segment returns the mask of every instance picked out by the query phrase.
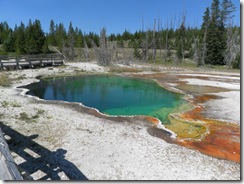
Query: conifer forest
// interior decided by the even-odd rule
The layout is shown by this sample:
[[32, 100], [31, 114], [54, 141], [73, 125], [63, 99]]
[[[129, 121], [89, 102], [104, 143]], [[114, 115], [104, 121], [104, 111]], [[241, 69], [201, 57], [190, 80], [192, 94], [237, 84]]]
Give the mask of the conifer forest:
[[[78, 57], [80, 61], [84, 60], [89, 61], [91, 58], [91, 51], [94, 51], [96, 59], [103, 65], [107, 65], [118, 59], [122, 55], [125, 60], [129, 61], [132, 59], [144, 62], [155, 62], [160, 63], [171, 62], [177, 65], [187, 59], [192, 60], [197, 66], [210, 65], [225, 65], [230, 68], [240, 68], [240, 27], [233, 24], [233, 13], [237, 9], [230, 0], [213, 0], [211, 6], [206, 8], [204, 15], [202, 15], [202, 22], [201, 27], [187, 26], [187, 17], [184, 12], [179, 20], [172, 16], [169, 20], [154, 19], [153, 28], [144, 28], [144, 23], [142, 19], [142, 29], [132, 33], [126, 30], [121, 34], [112, 33], [109, 35], [106, 34], [106, 28], [103, 28], [99, 34], [93, 32], [85, 33], [79, 27], [73, 27], [71, 20], [67, 31], [63, 23], [55, 23], [52, 19], [50, 22], [49, 32], [43, 32], [40, 20], [29, 20], [28, 24], [21, 23], [12, 28], [5, 22], [0, 22], [0, 55], [17, 55], [46, 54], [58, 51], [71, 61]], [[123, 54], [120, 53], [123, 49], [128, 51]]]

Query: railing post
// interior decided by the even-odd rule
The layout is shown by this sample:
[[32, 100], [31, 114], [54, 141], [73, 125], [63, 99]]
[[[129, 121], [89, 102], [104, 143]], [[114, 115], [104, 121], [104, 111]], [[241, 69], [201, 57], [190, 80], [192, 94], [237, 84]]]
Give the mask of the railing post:
[[19, 63], [20, 61], [19, 57], [16, 57], [16, 67], [17, 69], [21, 69], [22, 68]]
[[44, 60], [40, 59], [40, 66], [43, 67], [44, 66], [43, 61]]
[[17, 56], [16, 58], [16, 70], [20, 69], [19, 68], [19, 60]]
[[53, 55], [51, 55], [52, 67], [54, 64], [54, 59]]
[[27, 57], [27, 62], [29, 62], [29, 68], [34, 68], [34, 66], [32, 64], [31, 60], [28, 58]]
[[3, 71], [3, 66], [2, 59], [0, 56], [0, 66]]
[[2, 58], [0, 56], [0, 66], [2, 70], [6, 70], [6, 67], [5, 69], [4, 65], [2, 61]]
[[62, 64], [65, 64], [65, 57], [63, 55], [59, 54], [59, 58], [62, 59]]

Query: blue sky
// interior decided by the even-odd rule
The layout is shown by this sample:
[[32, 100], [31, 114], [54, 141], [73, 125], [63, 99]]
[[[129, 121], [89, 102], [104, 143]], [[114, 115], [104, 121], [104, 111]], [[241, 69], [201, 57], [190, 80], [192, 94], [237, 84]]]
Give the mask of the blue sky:
[[[71, 20], [74, 27], [80, 28], [84, 32], [88, 33], [90, 31], [98, 33], [102, 27], [106, 27], [108, 33], [121, 33], [126, 29], [131, 32], [142, 29], [142, 17], [144, 20], [144, 29], [149, 28], [153, 28], [154, 19], [161, 19], [164, 27], [172, 19], [176, 19], [175, 24], [176, 28], [184, 11], [186, 15], [186, 24], [192, 26], [200, 26], [202, 22], [202, 17], [206, 7], [210, 6], [213, 0], [0, 0], [0, 22], [7, 21], [12, 28], [15, 24], [19, 25], [21, 21], [27, 25], [29, 18], [33, 20], [38, 19], [41, 21], [43, 30], [47, 33], [49, 30], [50, 20], [53, 19], [55, 23], [63, 22], [67, 29]], [[237, 7], [234, 23], [240, 25], [240, 0], [231, 0]]]

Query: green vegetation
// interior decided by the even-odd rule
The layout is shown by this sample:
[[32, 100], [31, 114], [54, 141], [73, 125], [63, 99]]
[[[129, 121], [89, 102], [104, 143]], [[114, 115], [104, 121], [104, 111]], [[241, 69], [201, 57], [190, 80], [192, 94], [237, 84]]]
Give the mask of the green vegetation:
[[45, 113], [45, 110], [39, 109], [38, 108], [37, 114], [41, 115], [41, 114]]
[[11, 81], [8, 76], [2, 73], [0, 73], [0, 86], [9, 86], [11, 83]]
[[[213, 0], [211, 6], [207, 7], [203, 17], [201, 28], [186, 26], [186, 22], [187, 18], [185, 14], [178, 20], [179, 24], [178, 27], [175, 27], [176, 20], [170, 19], [170, 25], [158, 21], [158, 25], [156, 25], [156, 18], [154, 21], [154, 29], [141, 30], [131, 34], [127, 29], [121, 34], [114, 34], [106, 35], [106, 29], [102, 29], [100, 35], [93, 32], [86, 34], [80, 29], [76, 27], [74, 28], [71, 21], [67, 31], [62, 23], [56, 24], [52, 19], [50, 22], [50, 28], [48, 33], [44, 33], [39, 20], [31, 21], [31, 19], [26, 27], [23, 23], [13, 29], [8, 26], [7, 22], [0, 23], [0, 55], [36, 54], [54, 52], [61, 52], [69, 60], [74, 60], [76, 59], [89, 61], [96, 57], [100, 65], [109, 65], [113, 61], [124, 61], [128, 66], [131, 59], [147, 62], [157, 62], [165, 64], [171, 61], [175, 66], [185, 62], [186, 59], [193, 60], [196, 66], [201, 66], [206, 64], [213, 65], [226, 65], [230, 68], [240, 68], [240, 27], [233, 26], [233, 13], [236, 9], [231, 0]], [[125, 53], [121, 48], [131, 51]]]
[[25, 112], [20, 113], [19, 115], [19, 119], [23, 121], [33, 122], [37, 122], [37, 120], [40, 116], [41, 115], [45, 112], [45, 110], [39, 109], [37, 109], [37, 112], [33, 115], [29, 115]]
[[14, 101], [14, 103], [13, 101], [11, 105], [14, 107], [21, 107], [21, 104], [17, 103], [19, 102]]
[[7, 101], [3, 101], [2, 103], [2, 107], [7, 108], [5, 107], [9, 106], [9, 102]]
[[3, 47], [0, 52], [4, 55], [8, 53], [14, 52], [18, 55], [23, 54], [33, 54], [48, 53], [49, 51], [47, 48], [46, 36], [41, 27], [41, 24], [39, 20], [35, 20], [33, 23], [30, 19], [28, 26], [26, 26], [21, 22], [20, 26], [18, 27], [16, 26], [13, 31], [6, 22], [4, 22], [0, 24], [0, 44], [3, 44]]
[[27, 113], [23, 112], [19, 114], [20, 117], [19, 118], [20, 120], [27, 121], [31, 120], [31, 118], [29, 117]]
[[2, 107], [6, 108], [6, 107], [10, 106], [15, 107], [21, 107], [21, 105], [17, 102], [16, 101], [12, 102], [6, 101], [2, 101], [2, 104], [1, 102]]

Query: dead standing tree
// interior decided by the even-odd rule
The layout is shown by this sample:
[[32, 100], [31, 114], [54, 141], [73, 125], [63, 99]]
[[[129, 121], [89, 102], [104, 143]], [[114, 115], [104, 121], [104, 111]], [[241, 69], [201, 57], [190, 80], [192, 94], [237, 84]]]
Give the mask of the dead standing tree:
[[201, 56], [199, 46], [199, 40], [198, 36], [196, 39], [194, 36], [193, 41], [192, 47], [193, 51], [193, 61], [197, 64], [195, 65], [200, 66], [201, 64]]
[[92, 44], [98, 64], [103, 65], [103, 66], [110, 65], [112, 64], [112, 60], [114, 51], [114, 46], [113, 48], [109, 48], [107, 41], [106, 34], [106, 30], [107, 29], [103, 28], [100, 33], [99, 44], [100, 44], [99, 47], [96, 45], [94, 41], [92, 41]]
[[149, 39], [148, 32], [150, 31], [147, 30], [146, 34], [146, 38], [144, 43], [143, 54], [144, 52], [143, 57], [144, 55], [143, 59], [146, 63], [148, 60], [148, 52], [149, 46], [148, 45]]
[[152, 58], [154, 61], [155, 64], [156, 56], [156, 44], [155, 39], [156, 25], [156, 19], [154, 19], [154, 26], [153, 35], [152, 46], [152, 50], [153, 54], [152, 52]]
[[237, 58], [239, 55], [240, 57], [240, 35], [238, 34], [238, 30], [234, 30], [232, 29], [234, 28], [230, 27], [228, 28], [227, 29], [227, 46], [226, 50], [224, 54], [224, 61], [229, 68], [231, 69], [232, 67], [232, 65]]
[[207, 42], [206, 38], [207, 40], [207, 28], [205, 28], [203, 42], [202, 55], [201, 64], [204, 65], [205, 65], [205, 61], [207, 52], [207, 45], [206, 40]]
[[88, 46], [86, 41], [84, 37], [84, 54], [86, 62], [89, 62], [90, 60], [90, 55]]

